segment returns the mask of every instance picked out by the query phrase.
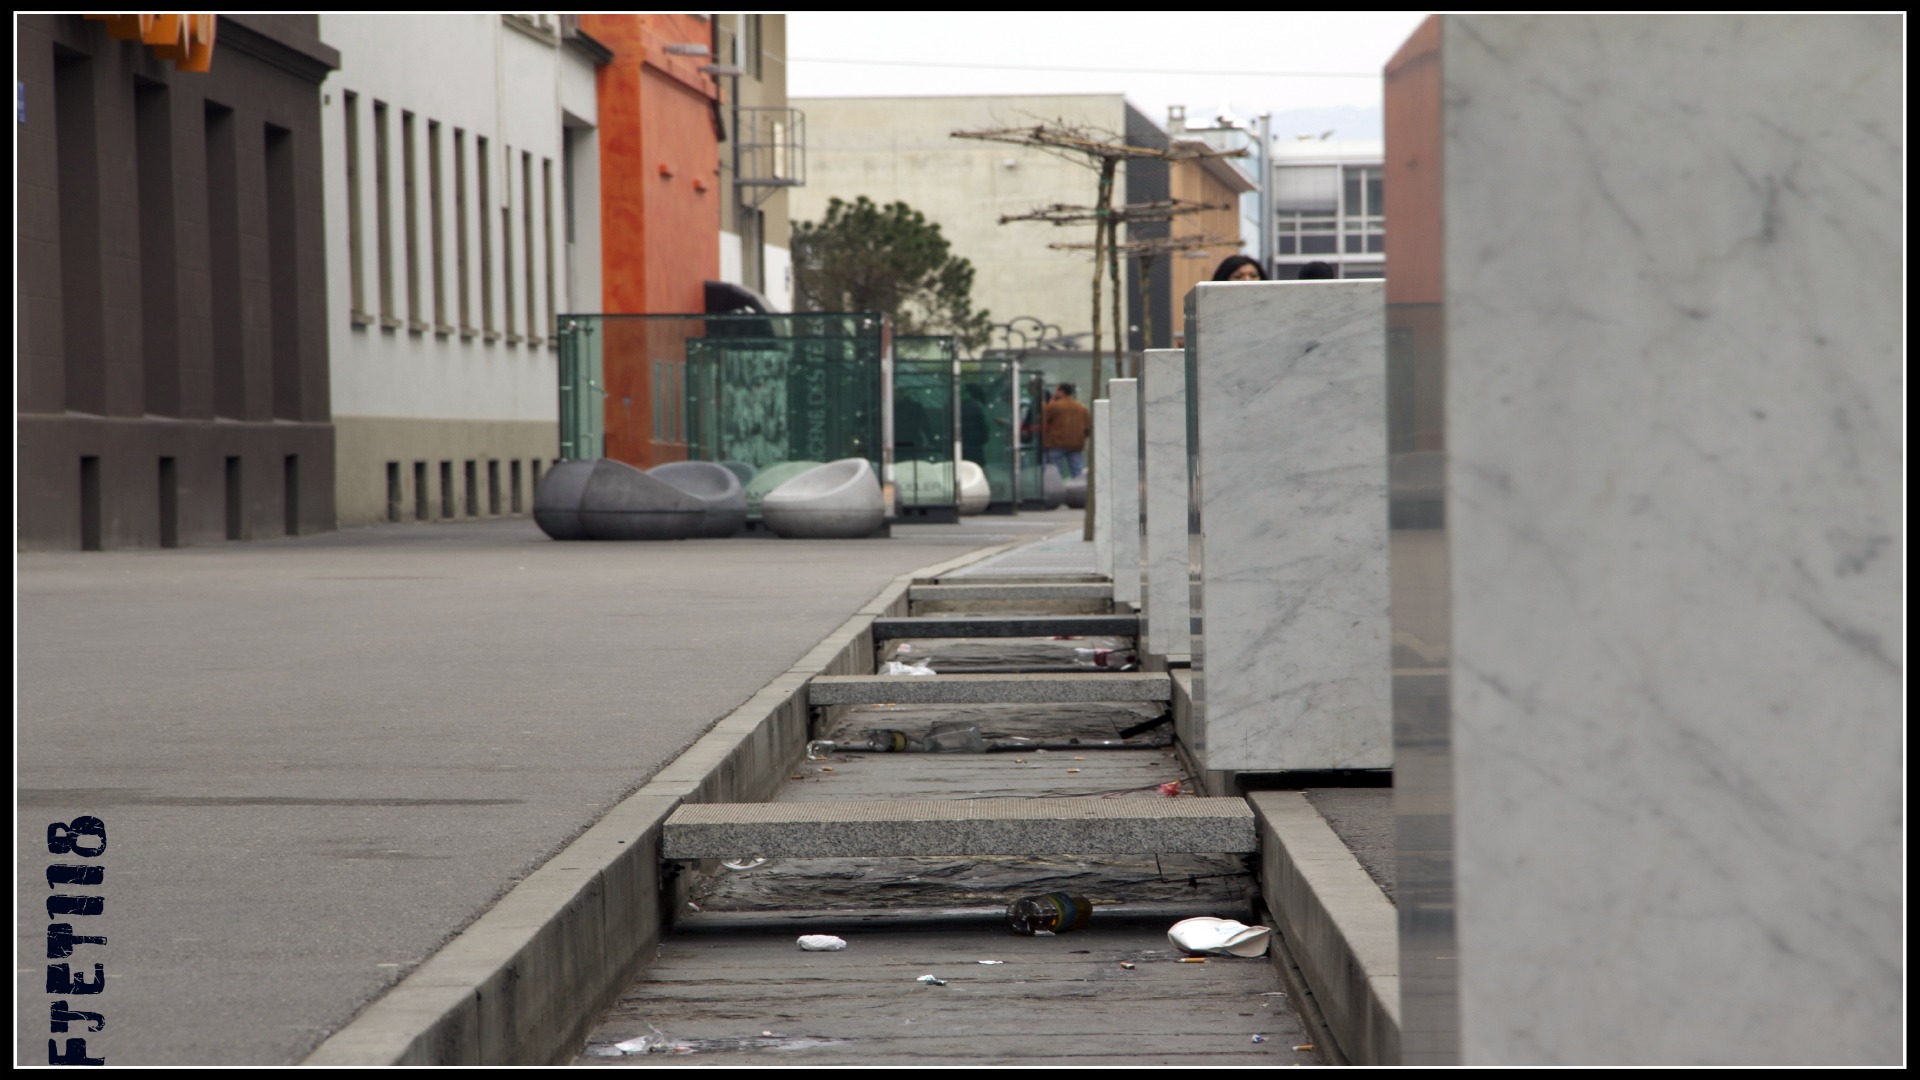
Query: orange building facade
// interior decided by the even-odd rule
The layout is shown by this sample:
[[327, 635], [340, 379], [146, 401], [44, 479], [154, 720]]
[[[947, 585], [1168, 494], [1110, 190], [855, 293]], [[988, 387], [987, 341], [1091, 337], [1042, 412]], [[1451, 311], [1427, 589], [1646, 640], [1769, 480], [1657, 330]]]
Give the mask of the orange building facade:
[[[708, 16], [687, 14], [581, 14], [581, 28], [613, 52], [615, 59], [599, 68], [597, 91], [601, 178], [602, 312], [608, 314], [663, 314], [703, 312], [705, 282], [720, 279], [719, 239], [721, 206], [719, 85], [703, 68], [711, 63], [713, 28]], [[654, 432], [653, 359], [667, 353], [647, 346], [666, 329], [639, 320], [604, 323], [605, 456], [644, 468], [684, 456], [684, 448]]]

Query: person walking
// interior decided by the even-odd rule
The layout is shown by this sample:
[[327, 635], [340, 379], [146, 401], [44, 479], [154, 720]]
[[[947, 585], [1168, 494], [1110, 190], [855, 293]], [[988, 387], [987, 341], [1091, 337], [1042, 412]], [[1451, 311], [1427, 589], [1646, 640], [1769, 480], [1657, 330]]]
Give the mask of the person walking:
[[1084, 473], [1084, 449], [1091, 422], [1089, 409], [1075, 399], [1076, 387], [1070, 383], [1060, 383], [1042, 411], [1042, 441], [1047, 463], [1055, 465], [1064, 481], [1078, 477]]

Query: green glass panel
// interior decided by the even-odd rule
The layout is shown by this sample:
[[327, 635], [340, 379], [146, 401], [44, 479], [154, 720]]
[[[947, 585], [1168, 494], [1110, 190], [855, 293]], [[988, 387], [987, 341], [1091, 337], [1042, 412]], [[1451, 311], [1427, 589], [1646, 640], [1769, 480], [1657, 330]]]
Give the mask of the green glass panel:
[[1011, 504], [1015, 499], [1015, 458], [1017, 429], [1014, 408], [1014, 361], [1010, 359], [985, 359], [963, 362], [961, 378], [961, 424], [963, 457], [980, 465], [987, 476], [993, 504]]
[[949, 507], [957, 505], [956, 466], [956, 379], [954, 363], [958, 345], [952, 336], [896, 336], [893, 378], [893, 458], [896, 489], [901, 507]]

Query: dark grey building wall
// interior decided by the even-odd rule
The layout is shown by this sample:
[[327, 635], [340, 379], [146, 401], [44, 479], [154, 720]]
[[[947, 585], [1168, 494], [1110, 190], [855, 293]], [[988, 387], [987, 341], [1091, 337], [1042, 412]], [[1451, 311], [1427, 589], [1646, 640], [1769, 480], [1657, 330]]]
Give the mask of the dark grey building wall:
[[126, 547], [274, 536], [333, 528], [333, 438], [328, 393], [319, 84], [339, 56], [319, 41], [316, 15], [220, 16], [210, 72], [182, 74], [140, 42], [109, 38], [104, 24], [69, 15], [27, 15], [17, 22], [16, 59], [25, 96], [26, 119], [18, 124], [20, 215], [17, 225], [17, 506], [20, 548]]
[[[1170, 259], [1177, 256], [1161, 255], [1154, 258], [1149, 271], [1147, 295], [1151, 313], [1150, 324], [1142, 307], [1139, 259], [1126, 258], [1123, 273], [1127, 285], [1128, 349], [1169, 348], [1173, 332]], [[1171, 196], [1169, 164], [1158, 160], [1135, 160], [1128, 162], [1125, 199], [1129, 204], [1168, 200]], [[1170, 140], [1156, 124], [1129, 104], [1126, 108], [1126, 140], [1129, 145], [1167, 150]], [[1168, 222], [1153, 222], [1127, 226], [1127, 239], [1163, 238], [1171, 234]], [[1150, 325], [1154, 341], [1146, 343], [1143, 331]]]

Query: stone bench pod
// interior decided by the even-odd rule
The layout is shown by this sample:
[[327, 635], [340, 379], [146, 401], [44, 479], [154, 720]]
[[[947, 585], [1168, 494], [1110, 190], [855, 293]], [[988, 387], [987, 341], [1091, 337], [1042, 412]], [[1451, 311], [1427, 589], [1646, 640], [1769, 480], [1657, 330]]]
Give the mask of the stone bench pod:
[[863, 458], [848, 458], [817, 467], [786, 482], [766, 496], [761, 506], [763, 523], [777, 535], [788, 538], [856, 538], [874, 535], [885, 523], [884, 494], [870, 464]]
[[622, 462], [604, 459], [596, 462], [580, 499], [579, 515], [587, 540], [674, 540], [690, 538], [699, 531], [706, 511], [702, 501], [669, 483]]
[[664, 464], [648, 470], [648, 474], [668, 483], [699, 500], [705, 509], [702, 523], [695, 536], [702, 538], [723, 538], [732, 536], [745, 526], [747, 518], [747, 499], [744, 488], [736, 473], [723, 464], [700, 461], [684, 461]]
[[533, 517], [539, 528], [552, 539], [559, 541], [576, 541], [589, 539], [580, 515], [581, 499], [598, 463], [594, 460], [569, 460], [558, 463], [544, 473], [536, 486], [533, 505]]
[[789, 461], [771, 464], [757, 473], [745, 486], [749, 518], [759, 518], [763, 501], [768, 494], [786, 482], [812, 469], [820, 467], [823, 463], [812, 461]]
[[983, 513], [991, 501], [991, 489], [986, 475], [980, 464], [963, 459], [957, 465], [958, 503], [962, 515], [974, 515]]

